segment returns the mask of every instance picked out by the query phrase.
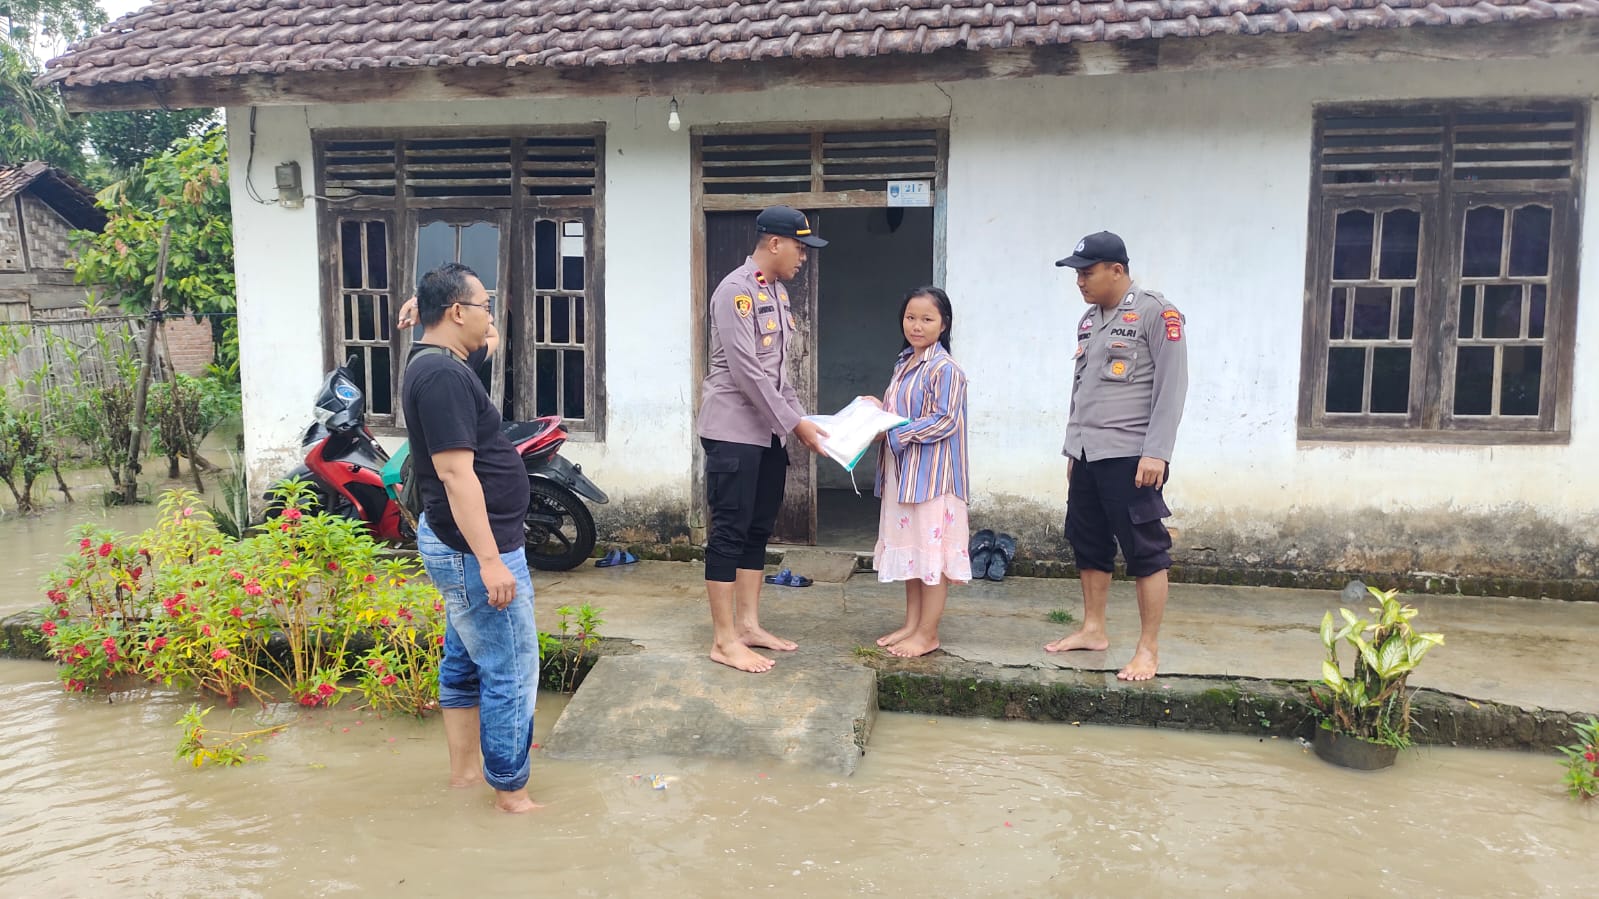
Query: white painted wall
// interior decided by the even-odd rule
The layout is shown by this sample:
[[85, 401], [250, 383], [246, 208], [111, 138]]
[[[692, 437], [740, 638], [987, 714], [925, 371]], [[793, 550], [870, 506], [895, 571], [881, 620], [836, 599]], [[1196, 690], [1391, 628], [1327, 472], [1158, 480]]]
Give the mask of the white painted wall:
[[[1388, 511], [1530, 507], [1560, 522], [1591, 522], [1599, 503], [1599, 479], [1585, 464], [1599, 449], [1599, 278], [1599, 242], [1584, 240], [1572, 439], [1567, 447], [1302, 444], [1295, 438], [1313, 104], [1326, 101], [1503, 96], [1593, 96], [1599, 86], [1599, 59], [1554, 60], [1049, 79], [678, 97], [684, 130], [666, 130], [666, 98], [401, 104], [261, 110], [257, 123], [255, 184], [270, 185], [272, 164], [296, 158], [310, 179], [310, 129], [342, 127], [493, 126], [607, 122], [606, 261], [608, 437], [603, 444], [570, 443], [569, 453], [612, 494], [687, 499], [693, 462], [690, 284], [690, 127], [718, 123], [950, 120], [946, 282], [961, 320], [959, 357], [971, 377], [972, 469], [976, 498], [1019, 497], [1040, 508], [1063, 509], [1065, 465], [1059, 454], [1070, 384], [1071, 326], [1083, 308], [1070, 274], [1052, 266], [1083, 234], [1106, 227], [1126, 237], [1140, 282], [1166, 293], [1188, 316], [1192, 379], [1171, 494], [1178, 520], [1230, 521], [1237, 535], [1270, 534], [1294, 510], [1376, 505]], [[242, 187], [247, 134], [244, 110], [230, 110], [249, 463], [256, 478], [288, 467], [321, 373], [314, 211], [255, 206]], [[1599, 193], [1589, 190], [1584, 218], [1588, 232], [1599, 226]], [[1590, 139], [1588, 172], [1599, 172], [1599, 140]]]
[[274, 166], [297, 160], [307, 192], [313, 182], [312, 147], [301, 107], [260, 108], [255, 119], [253, 154], [249, 109], [229, 108], [227, 116], [239, 323], [245, 457], [251, 490], [256, 495], [300, 462], [299, 441], [311, 419], [310, 409], [324, 375], [321, 317], [321, 290], [315, 209], [310, 202], [298, 210], [254, 202], [251, 192], [269, 201], [276, 201]]
[[[1175, 455], [1171, 501], [1180, 521], [1199, 515], [1232, 517], [1240, 530], [1276, 527], [1278, 515], [1293, 509], [1374, 505], [1389, 511], [1437, 507], [1484, 511], [1521, 503], [1568, 522], [1599, 509], [1599, 475], [1586, 463], [1599, 448], [1599, 291], [1599, 193], [1588, 189], [1580, 285], [1572, 438], [1569, 446], [1300, 445], [1296, 431], [1314, 104], [1329, 101], [1517, 96], [1592, 97], [1599, 88], [1599, 59], [1563, 59], [1532, 62], [1443, 64], [952, 84], [955, 105], [950, 152], [948, 288], [957, 304], [988, 306], [987, 320], [1007, 325], [984, 333], [963, 327], [961, 357], [971, 377], [973, 479], [979, 490], [1048, 499], [1064, 507], [1065, 464], [1059, 453], [1072, 375], [1070, 328], [1083, 309], [1071, 272], [1053, 267], [1081, 235], [1106, 228], [1124, 236], [1138, 281], [1163, 293], [1186, 313], [1191, 369], [1189, 400]], [[1588, 172], [1599, 172], [1599, 141], [1589, 139]]]

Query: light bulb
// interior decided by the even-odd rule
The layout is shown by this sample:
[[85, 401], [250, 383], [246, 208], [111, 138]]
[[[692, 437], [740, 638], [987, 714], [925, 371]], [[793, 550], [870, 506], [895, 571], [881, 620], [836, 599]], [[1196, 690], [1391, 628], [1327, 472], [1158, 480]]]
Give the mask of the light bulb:
[[670, 131], [675, 132], [679, 131], [681, 127], [681, 121], [678, 110], [678, 104], [674, 97], [670, 102], [667, 124]]

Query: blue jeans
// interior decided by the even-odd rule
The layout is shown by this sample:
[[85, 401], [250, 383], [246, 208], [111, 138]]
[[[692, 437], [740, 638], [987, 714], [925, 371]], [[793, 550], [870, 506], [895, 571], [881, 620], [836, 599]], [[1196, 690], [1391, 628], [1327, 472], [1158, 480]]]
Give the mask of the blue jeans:
[[417, 545], [428, 574], [444, 598], [446, 613], [445, 643], [439, 678], [441, 708], [479, 708], [481, 748], [485, 781], [496, 790], [507, 791], [524, 788], [530, 776], [530, 749], [539, 673], [539, 646], [534, 614], [534, 592], [523, 550], [500, 554], [517, 581], [515, 600], [503, 611], [490, 606], [476, 557], [457, 552], [438, 539], [423, 515], [418, 526]]

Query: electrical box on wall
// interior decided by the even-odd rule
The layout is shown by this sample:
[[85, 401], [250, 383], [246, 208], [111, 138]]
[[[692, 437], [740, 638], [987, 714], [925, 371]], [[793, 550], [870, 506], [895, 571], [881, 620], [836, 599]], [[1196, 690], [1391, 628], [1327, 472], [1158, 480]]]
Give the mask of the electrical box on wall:
[[304, 200], [299, 163], [292, 161], [275, 166], [276, 185], [278, 193], [278, 205], [287, 208], [299, 208], [303, 206]]

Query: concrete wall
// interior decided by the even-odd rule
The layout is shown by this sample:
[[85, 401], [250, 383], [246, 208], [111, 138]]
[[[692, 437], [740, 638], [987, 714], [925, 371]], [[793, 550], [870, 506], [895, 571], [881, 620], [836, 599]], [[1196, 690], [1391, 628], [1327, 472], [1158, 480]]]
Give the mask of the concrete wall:
[[[1599, 315], [1579, 315], [1571, 444], [1541, 447], [1308, 444], [1296, 440], [1296, 421], [1313, 105], [1323, 101], [1523, 96], [1594, 96], [1599, 59], [1533, 61], [983, 82], [678, 98], [685, 129], [667, 131], [665, 98], [264, 109], [258, 114], [255, 183], [269, 182], [271, 165], [295, 158], [310, 173], [310, 128], [422, 125], [484, 126], [606, 122], [606, 260], [608, 432], [604, 443], [573, 443], [568, 453], [619, 501], [604, 518], [613, 532], [658, 531], [686, 517], [692, 455], [690, 270], [689, 127], [704, 123], [948, 119], [951, 131], [947, 224], [947, 286], [962, 310], [957, 351], [969, 374], [975, 516], [1022, 535], [1024, 553], [1057, 554], [1066, 465], [1059, 455], [1070, 384], [1070, 328], [1083, 307], [1069, 276], [1051, 266], [1081, 234], [1107, 227], [1126, 236], [1140, 281], [1163, 291], [1187, 313], [1193, 376], [1169, 494], [1185, 560], [1230, 565], [1590, 577], [1599, 575], [1599, 479], [1585, 465], [1599, 447]], [[255, 205], [243, 191], [244, 165], [233, 166], [249, 465], [257, 480], [288, 468], [321, 370], [315, 212]], [[228, 111], [235, 160], [246, 159], [244, 110]], [[1592, 277], [1583, 280], [1579, 307], [1599, 301]], [[1599, 264], [1592, 240], [1584, 242], [1584, 270]], [[1591, 190], [1584, 219], [1597, 226]], [[1599, 158], [1590, 140], [1590, 173]]]
[[[1169, 497], [1183, 557], [1192, 561], [1271, 566], [1593, 577], [1599, 574], [1599, 477], [1588, 463], [1599, 447], [1599, 261], [1595, 191], [1586, 193], [1571, 441], [1566, 447], [1313, 444], [1296, 440], [1313, 103], [1347, 100], [1519, 96], [1592, 97], [1599, 86], [1599, 59], [1570, 58], [1535, 62], [1413, 65], [954, 85], [949, 199], [949, 290], [991, 307], [990, 321], [1013, 323], [1004, 329], [962, 330], [962, 358], [971, 375], [973, 475], [985, 505], [1001, 508], [1042, 545], [1063, 512], [1065, 465], [1058, 455], [1072, 375], [1069, 328], [1083, 307], [1070, 275], [1051, 268], [1078, 236], [1104, 227], [1125, 236], [1139, 281], [1166, 294], [1188, 317], [1192, 378]], [[1589, 140], [1588, 173], [1599, 171], [1599, 143]]]

